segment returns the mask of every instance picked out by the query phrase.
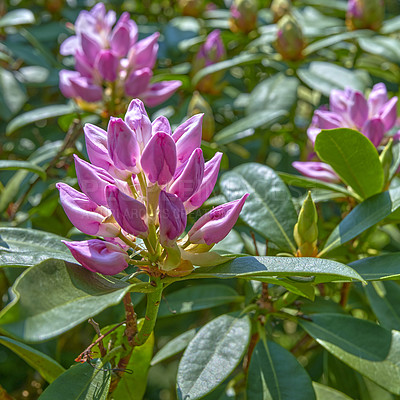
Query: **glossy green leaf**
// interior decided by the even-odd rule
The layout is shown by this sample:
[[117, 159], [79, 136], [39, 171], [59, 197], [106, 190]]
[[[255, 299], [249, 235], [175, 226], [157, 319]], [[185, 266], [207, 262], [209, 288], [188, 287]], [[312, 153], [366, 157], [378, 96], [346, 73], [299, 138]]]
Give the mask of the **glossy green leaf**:
[[350, 264], [349, 265], [362, 276], [365, 280], [369, 281], [390, 280], [400, 280], [400, 271], [399, 267], [400, 263], [400, 253], [391, 253], [378, 256], [365, 258], [355, 261]]
[[118, 304], [122, 299], [125, 293], [130, 289], [130, 285], [109, 277], [106, 279], [95, 273], [91, 272], [80, 266], [59, 260], [47, 260], [25, 271], [15, 282], [12, 289], [15, 295], [13, 301], [0, 312], [0, 330], [27, 342], [38, 342], [54, 337], [68, 330], [112, 305]]
[[369, 83], [369, 80], [363, 75], [363, 71], [352, 71], [332, 63], [326, 62], [315, 61], [310, 63], [307, 68], [301, 68], [297, 71], [300, 78], [304, 83], [313, 89], [319, 91], [323, 94], [328, 97], [333, 89], [341, 89], [343, 90], [348, 87], [358, 90], [363, 91]]
[[161, 302], [158, 314], [159, 317], [165, 317], [177, 315], [200, 310], [240, 301], [243, 299], [236, 291], [227, 285], [219, 284], [208, 284], [184, 288], [167, 295]]
[[1, 18], [0, 19], [0, 28], [2, 28], [27, 24], [31, 24], [35, 23], [35, 18], [33, 12], [30, 10], [22, 8], [10, 11]]
[[381, 326], [389, 330], [396, 330], [400, 331], [400, 311], [398, 305], [400, 302], [400, 286], [395, 282], [386, 281], [384, 282], [374, 282], [366, 286], [365, 289], [369, 303], [377, 318]]
[[243, 221], [252, 229], [264, 237], [276, 244], [280, 249], [290, 251], [294, 253], [296, 249], [293, 238], [293, 232], [294, 226], [297, 221], [297, 214], [292, 203], [289, 190], [274, 171], [268, 167], [255, 163], [247, 163], [239, 166], [224, 174], [221, 179], [220, 184], [221, 189], [226, 198], [230, 201], [237, 199], [247, 193], [251, 194], [247, 199], [240, 216]]
[[378, 153], [375, 147], [369, 139], [359, 132], [351, 129], [343, 128], [337, 129], [323, 130], [318, 135], [315, 142], [315, 150], [321, 160], [329, 164], [347, 185], [351, 187], [361, 198], [365, 199], [374, 195], [382, 191], [384, 182], [383, 168], [380, 162]]
[[152, 366], [164, 361], [169, 358], [179, 353], [185, 349], [194, 337], [196, 335], [197, 329], [192, 329], [187, 331], [180, 335], [170, 341], [158, 351], [151, 361]]
[[389, 172], [388, 180], [391, 180], [397, 172], [400, 166], [400, 142], [398, 141], [394, 141], [392, 149], [393, 159]]
[[400, 50], [398, 46], [398, 41], [396, 38], [374, 35], [373, 37], [365, 38], [360, 38], [358, 41], [360, 46], [363, 51], [377, 55], [382, 57], [394, 63], [399, 64], [400, 62]]
[[234, 260], [215, 267], [200, 268], [194, 271], [189, 278], [242, 278], [256, 280], [257, 278], [274, 277], [315, 277], [315, 282], [328, 282], [334, 280], [363, 280], [359, 274], [351, 268], [345, 265], [332, 260], [318, 258], [294, 257], [239, 257]]
[[38, 399], [43, 400], [107, 400], [111, 377], [110, 364], [108, 363], [102, 367], [100, 359], [97, 362], [93, 361], [93, 365], [86, 363], [75, 365], [71, 367], [61, 375], [49, 386], [46, 389]]
[[13, 117], [23, 106], [27, 100], [27, 96], [26, 91], [22, 84], [18, 81], [12, 72], [0, 67], [0, 116], [3, 120], [7, 121]]
[[54, 234], [42, 231], [32, 229], [0, 227], [0, 266], [8, 266], [29, 267], [49, 259], [57, 259], [77, 263], [65, 245], [61, 242], [64, 238]]
[[316, 398], [318, 400], [352, 400], [352, 399], [343, 393], [339, 391], [325, 385], [315, 382], [312, 383], [315, 392]]
[[299, 320], [300, 325], [323, 347], [346, 364], [379, 385], [394, 394], [400, 394], [400, 365], [399, 361], [400, 353], [400, 332], [396, 331], [391, 332], [369, 321], [363, 320], [340, 314], [317, 314], [312, 317], [313, 321]]
[[386, 217], [399, 208], [400, 204], [400, 188], [397, 187], [369, 198], [358, 205], [346, 216], [332, 232], [327, 241], [323, 249], [319, 254], [320, 256], [327, 253], [354, 238], [369, 228], [380, 222]]
[[266, 399], [277, 400], [315, 400], [316, 398], [311, 379], [305, 370], [291, 353], [273, 341], [269, 341], [260, 340], [255, 347], [252, 355], [247, 378], [247, 398], [254, 400], [262, 400]]
[[6, 130], [6, 135], [10, 135], [17, 130], [31, 123], [51, 118], [59, 117], [64, 115], [73, 113], [77, 111], [76, 107], [71, 103], [68, 104], [52, 105], [33, 110], [19, 115], [8, 123]]
[[238, 317], [230, 315], [223, 315], [210, 322], [201, 329], [189, 344], [184, 353], [179, 365], [177, 379], [177, 384], [178, 398], [194, 400], [199, 399], [212, 391], [225, 380], [236, 367], [242, 358], [249, 343], [251, 332], [251, 325], [248, 316]]
[[289, 186], [302, 187], [308, 189], [320, 189], [327, 190], [339, 193], [345, 196], [352, 196], [354, 195], [343, 186], [331, 183], [315, 180], [314, 179], [298, 175], [294, 175], [282, 172], [278, 172], [278, 176]]
[[260, 127], [268, 127], [277, 122], [287, 115], [287, 112], [280, 110], [268, 110], [252, 114], [251, 114], [234, 122], [214, 135], [214, 141], [220, 144], [226, 144], [251, 135], [254, 133], [254, 129]]
[[124, 373], [115, 390], [112, 396], [114, 400], [142, 400], [146, 390], [147, 384], [147, 377], [151, 359], [152, 359], [154, 344], [154, 335], [153, 332], [142, 346], [136, 347], [133, 350], [130, 359], [126, 368], [129, 372]]
[[42, 179], [46, 179], [46, 174], [43, 168], [31, 162], [26, 161], [8, 160], [0, 160], [0, 170], [14, 170], [25, 169], [31, 172], [33, 172], [39, 175]]
[[4, 336], [0, 336], [0, 343], [8, 348], [20, 357], [25, 361], [33, 368], [38, 371], [45, 380], [50, 383], [52, 382], [60, 375], [65, 371], [63, 367], [57, 362], [51, 358], [47, 355], [25, 344]]

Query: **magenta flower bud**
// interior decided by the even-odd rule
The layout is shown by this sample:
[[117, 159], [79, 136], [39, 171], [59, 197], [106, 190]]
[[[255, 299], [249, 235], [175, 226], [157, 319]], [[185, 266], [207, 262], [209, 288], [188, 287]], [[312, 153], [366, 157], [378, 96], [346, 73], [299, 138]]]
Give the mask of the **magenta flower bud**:
[[110, 39], [110, 46], [112, 51], [116, 56], [121, 57], [125, 57], [127, 54], [131, 46], [130, 40], [130, 36], [129, 27], [126, 23], [120, 23], [118, 22], [112, 32]]
[[237, 220], [245, 202], [249, 194], [245, 194], [242, 198], [216, 207], [204, 215], [198, 220], [196, 222], [188, 234], [190, 242], [197, 244], [202, 244], [211, 245], [219, 242], [227, 236], [234, 226]]
[[103, 274], [104, 275], [114, 275], [121, 272], [128, 267], [129, 255], [118, 245], [97, 239], [77, 242], [70, 242], [62, 241], [68, 248], [75, 259], [84, 267], [90, 271]]
[[142, 96], [146, 104], [150, 107], [154, 107], [169, 99], [182, 84], [182, 81], [172, 80], [170, 81], [166, 81], [158, 82], [151, 84], [148, 90]]
[[105, 191], [106, 186], [114, 184], [115, 182], [111, 175], [103, 169], [89, 163], [85, 161], [80, 159], [78, 156], [74, 155], [76, 172], [80, 189], [93, 201], [99, 205], [107, 206], [107, 201]]
[[367, 120], [363, 127], [362, 132], [367, 138], [371, 140], [375, 147], [379, 146], [384, 136], [385, 132], [385, 127], [382, 120], [379, 118], [372, 118], [374, 119]]
[[201, 144], [202, 132], [202, 126], [203, 114], [198, 114], [193, 116], [176, 128], [172, 136], [176, 144], [177, 151], [177, 155], [178, 163], [181, 164], [185, 163], [196, 148], [199, 148]]
[[208, 35], [206, 40], [204, 44], [200, 47], [199, 51], [196, 56], [197, 63], [201, 61], [203, 67], [211, 65], [221, 61], [225, 58], [225, 48], [221, 38], [220, 30], [214, 30]]
[[105, 208], [97, 205], [94, 201], [90, 200], [86, 195], [74, 189], [68, 185], [63, 183], [57, 183], [56, 186], [60, 193], [60, 199], [63, 209], [74, 226], [84, 233], [91, 235], [97, 235], [105, 237], [117, 237], [120, 231], [117, 225], [103, 222], [105, 218], [110, 215], [109, 211]]
[[161, 186], [169, 183], [174, 175], [176, 167], [176, 148], [175, 143], [171, 136], [164, 132], [156, 132], [147, 144], [142, 154], [141, 163], [142, 168], [151, 183], [156, 183]]
[[385, 104], [388, 100], [387, 91], [385, 84], [381, 83], [379, 83], [374, 85], [369, 95], [368, 100], [368, 104], [370, 112], [370, 115], [376, 115], [380, 112], [379, 111]]
[[83, 76], [91, 79], [93, 75], [93, 60], [88, 60], [88, 58], [78, 50], [74, 55], [75, 59], [75, 69]]
[[211, 160], [205, 163], [204, 174], [202, 182], [199, 188], [185, 203], [185, 207], [187, 214], [199, 208], [208, 198], [211, 194], [215, 186], [218, 176], [221, 161], [223, 153], [217, 152]]
[[119, 59], [109, 50], [101, 50], [98, 54], [95, 62], [95, 66], [104, 80], [111, 82], [116, 80], [118, 75]]
[[79, 97], [83, 100], [89, 102], [94, 102], [101, 101], [103, 95], [102, 88], [92, 83], [91, 79], [81, 76], [75, 77], [70, 78], [71, 85], [77, 97]]
[[111, 117], [109, 123], [107, 131], [108, 133], [108, 149], [109, 155], [115, 166], [118, 168], [130, 171], [136, 174], [140, 171], [140, 167], [138, 163], [140, 155], [140, 150], [138, 142], [134, 133], [122, 119]]
[[95, 40], [86, 34], [82, 32], [80, 36], [81, 38], [81, 44], [83, 52], [88, 59], [93, 61], [96, 60], [98, 54], [101, 50], [101, 47], [99, 43]]
[[158, 46], [157, 42], [160, 34], [157, 32], [137, 42], [133, 48], [132, 55], [130, 58], [130, 65], [131, 63], [136, 67], [134, 68], [140, 69], [146, 67], [152, 69], [154, 66], [157, 58]]
[[348, 0], [348, 6], [346, 16], [346, 24], [350, 30], [361, 29], [371, 29], [377, 31], [379, 30], [382, 24], [384, 17], [384, 9], [385, 9], [383, 0]]
[[369, 110], [368, 109], [368, 105], [367, 101], [362, 93], [358, 92], [354, 92], [353, 96], [352, 96], [349, 110], [351, 118], [358, 130], [362, 130], [361, 129], [368, 117]]
[[73, 55], [75, 54], [77, 50], [81, 48], [80, 44], [80, 40], [76, 35], [69, 37], [65, 40], [63, 42], [60, 47], [60, 54], [64, 56]]
[[83, 128], [85, 136], [86, 147], [89, 159], [92, 164], [105, 170], [108, 172], [113, 165], [113, 163], [108, 153], [107, 140], [107, 132], [100, 128], [94, 125], [87, 123]]
[[183, 203], [176, 195], [162, 191], [161, 190], [159, 198], [159, 215], [160, 237], [160, 243], [166, 247], [172, 247], [176, 240], [185, 230], [187, 221], [186, 212]]
[[397, 102], [398, 98], [396, 96], [392, 98], [387, 102], [387, 103], [382, 106], [380, 111], [378, 115], [382, 121], [385, 127], [385, 131], [387, 131], [391, 129], [395, 125], [397, 117]]
[[322, 162], [312, 162], [314, 161], [307, 162], [303, 162], [297, 161], [292, 163], [292, 166], [302, 174], [306, 176], [314, 179], [321, 180], [327, 182], [339, 182], [340, 180], [336, 173], [334, 171], [329, 165]]
[[299, 60], [303, 58], [302, 52], [305, 47], [305, 43], [301, 27], [300, 26], [294, 17], [289, 14], [287, 14], [281, 18], [278, 23], [277, 40], [276, 38], [275, 46], [277, 50], [284, 60], [294, 61]]
[[170, 124], [167, 118], [163, 116], [159, 116], [159, 117], [155, 119], [152, 123], [152, 133], [154, 134], [157, 132], [164, 132], [170, 134], [168, 135], [172, 135], [172, 132]]
[[111, 210], [113, 216], [122, 229], [135, 236], [145, 237], [147, 236], [148, 228], [145, 221], [146, 213], [146, 208], [144, 204], [120, 191], [119, 189], [114, 186], [106, 186], [106, 194], [108, 205]]
[[138, 99], [131, 100], [131, 102], [125, 115], [125, 122], [134, 133], [139, 144], [141, 150], [143, 150], [145, 146], [151, 138], [152, 133], [152, 129], [150, 120], [146, 112], [144, 107], [143, 102]]
[[125, 81], [124, 88], [127, 95], [134, 97], [141, 96], [147, 89], [149, 85], [151, 78], [153, 74], [151, 69], [146, 67], [138, 70], [134, 70], [130, 73]]
[[182, 201], [186, 201], [188, 199], [197, 191], [201, 184], [203, 179], [204, 173], [204, 159], [201, 148], [196, 148], [193, 152], [188, 161], [185, 165], [181, 167], [181, 170], [176, 172], [173, 182], [168, 191], [178, 196]]
[[344, 91], [335, 89], [332, 90], [330, 94], [329, 99], [330, 110], [334, 112], [339, 114], [343, 113], [347, 113], [348, 111], [352, 96], [353, 96], [353, 90], [347, 87]]
[[232, 32], [239, 32], [248, 33], [254, 29], [255, 29], [257, 22], [257, 14], [258, 8], [256, 0], [233, 0], [230, 10], [231, 14], [230, 25]]
[[59, 75], [59, 85], [61, 92], [65, 97], [70, 98], [74, 98], [78, 97], [78, 96], [75, 91], [71, 82], [72, 77], [73, 78], [78, 78], [80, 77], [80, 73], [76, 71], [64, 70], [60, 70]]

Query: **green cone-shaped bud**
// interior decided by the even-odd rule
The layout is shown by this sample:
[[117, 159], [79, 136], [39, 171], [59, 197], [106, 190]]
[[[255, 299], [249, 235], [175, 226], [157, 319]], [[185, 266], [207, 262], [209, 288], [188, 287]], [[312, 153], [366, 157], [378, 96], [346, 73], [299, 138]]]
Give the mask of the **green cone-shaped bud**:
[[349, 0], [348, 5], [346, 17], [346, 24], [349, 30], [364, 29], [369, 29], [377, 31], [381, 28], [384, 17], [385, 8], [384, 7], [384, 0]]
[[230, 12], [231, 10], [230, 27], [233, 32], [237, 32], [248, 33], [256, 28], [257, 20], [258, 5], [256, 0], [234, 0], [231, 7]]
[[206, 141], [211, 141], [215, 131], [215, 124], [213, 112], [211, 107], [207, 101], [201, 96], [199, 92], [195, 91], [188, 107], [188, 117], [190, 117], [197, 114], [202, 113], [204, 114], [202, 128], [202, 139]]
[[312, 199], [311, 192], [308, 192], [307, 198], [305, 200], [300, 211], [297, 222], [294, 228], [294, 238], [298, 247], [298, 255], [305, 257], [312, 256], [310, 257], [316, 256], [317, 252], [318, 226], [317, 227], [318, 216], [315, 204]]
[[270, 8], [273, 15], [273, 22], [276, 23], [285, 15], [289, 13], [291, 9], [291, 1], [289, 0], [273, 0]]
[[294, 61], [299, 60], [303, 58], [302, 52], [305, 46], [305, 42], [304, 40], [302, 31], [300, 26], [293, 16], [287, 14], [280, 19], [278, 23], [277, 40], [276, 38], [275, 46], [277, 50], [280, 54], [284, 60]]
[[393, 139], [390, 139], [388, 143], [383, 150], [380, 155], [380, 158], [381, 164], [383, 168], [384, 174], [384, 179], [386, 183], [389, 177], [390, 169], [393, 159]]

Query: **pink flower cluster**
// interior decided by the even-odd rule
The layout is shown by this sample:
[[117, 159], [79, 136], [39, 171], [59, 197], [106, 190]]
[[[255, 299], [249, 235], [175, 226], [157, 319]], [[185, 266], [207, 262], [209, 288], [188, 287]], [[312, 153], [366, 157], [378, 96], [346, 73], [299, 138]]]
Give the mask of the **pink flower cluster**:
[[[387, 132], [395, 126], [397, 117], [397, 97], [392, 97], [389, 101], [386, 88], [383, 83], [378, 83], [373, 88], [367, 100], [361, 92], [348, 88], [343, 91], [339, 90], [333, 90], [330, 95], [330, 109], [323, 107], [315, 112], [310, 126], [307, 132], [309, 140], [314, 144], [317, 136], [322, 129], [349, 128], [357, 130], [371, 140], [375, 147], [379, 146]], [[312, 161], [302, 162], [298, 161], [293, 163], [293, 167], [306, 176], [328, 182], [338, 182], [339, 178], [329, 165], [318, 161]]]
[[120, 98], [125, 96], [141, 98], [148, 106], [153, 107], [168, 99], [181, 85], [181, 81], [164, 81], [151, 84], [152, 73], [157, 57], [159, 32], [154, 34], [138, 42], [138, 27], [130, 18], [128, 13], [123, 13], [116, 23], [116, 13], [112, 10], [107, 12], [103, 3], [98, 3], [89, 11], [82, 11], [77, 18], [75, 25], [75, 35], [70, 37], [63, 42], [60, 49], [62, 55], [73, 55], [75, 60], [75, 71], [69, 70], [61, 70], [59, 75], [61, 92], [68, 98], [79, 98], [87, 102], [97, 102], [103, 100], [107, 93], [107, 89], [114, 91], [111, 95]]
[[198, 219], [184, 237], [188, 214], [199, 208], [210, 195], [216, 183], [222, 154], [217, 152], [210, 161], [205, 162], [200, 147], [202, 132], [202, 114], [195, 115], [172, 131], [168, 120], [162, 116], [151, 122], [141, 100], [132, 100], [124, 119], [111, 117], [107, 131], [88, 123], [84, 128], [87, 151], [90, 163], [75, 157], [75, 163], [80, 192], [64, 183], [58, 183], [61, 203], [68, 217], [77, 228], [88, 235], [101, 236], [106, 240], [94, 239], [78, 242], [65, 242], [75, 259], [89, 270], [109, 275], [119, 273], [131, 263], [136, 264], [127, 251], [131, 247], [134, 256], [140, 255], [142, 266], [145, 259], [147, 271], [170, 274], [189, 273], [195, 265], [213, 262], [212, 253], [208, 252], [214, 244], [222, 240], [233, 227], [248, 195], [234, 201], [218, 206]]

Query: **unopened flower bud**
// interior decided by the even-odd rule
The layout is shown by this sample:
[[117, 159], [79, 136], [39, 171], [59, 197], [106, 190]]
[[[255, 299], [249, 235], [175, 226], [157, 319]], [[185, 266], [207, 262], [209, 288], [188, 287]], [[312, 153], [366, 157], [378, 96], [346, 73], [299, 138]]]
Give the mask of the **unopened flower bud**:
[[384, 181], [387, 182], [389, 177], [390, 172], [390, 168], [393, 160], [393, 139], [391, 138], [388, 143], [383, 150], [380, 155], [380, 161], [383, 168], [384, 174]]
[[258, 9], [256, 0], [234, 0], [230, 10], [231, 12], [230, 24], [230, 28], [233, 32], [237, 32], [248, 33], [256, 28], [257, 20], [257, 13]]
[[206, 141], [211, 141], [215, 131], [215, 124], [213, 112], [211, 107], [207, 101], [201, 96], [199, 92], [195, 91], [188, 107], [188, 115], [191, 116], [201, 113], [204, 114], [203, 120], [202, 133], [202, 139]]
[[294, 228], [294, 238], [298, 247], [298, 255], [305, 257], [315, 257], [318, 251], [317, 247], [318, 233], [318, 228], [317, 224], [318, 220], [318, 216], [316, 208], [311, 196], [311, 192], [308, 192], [307, 198], [305, 200], [300, 211], [297, 222]]
[[303, 58], [302, 52], [305, 46], [305, 44], [301, 28], [295, 19], [290, 15], [285, 15], [278, 23], [278, 27], [277, 38], [275, 44], [276, 49], [280, 54], [284, 60], [293, 61], [299, 60]]
[[289, 13], [291, 9], [291, 1], [289, 0], [273, 0], [271, 5], [270, 8], [273, 15], [273, 22], [276, 23], [285, 15]]
[[195, 17], [199, 17], [203, 11], [205, 6], [204, 1], [205, 0], [178, 0], [178, 7], [181, 9], [182, 15], [187, 16]]
[[346, 18], [346, 24], [349, 30], [365, 29], [369, 29], [377, 31], [381, 28], [384, 17], [384, 0], [349, 0], [347, 9]]

